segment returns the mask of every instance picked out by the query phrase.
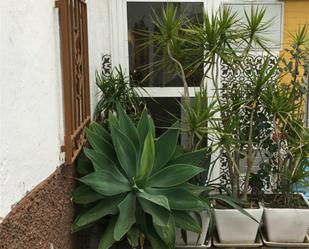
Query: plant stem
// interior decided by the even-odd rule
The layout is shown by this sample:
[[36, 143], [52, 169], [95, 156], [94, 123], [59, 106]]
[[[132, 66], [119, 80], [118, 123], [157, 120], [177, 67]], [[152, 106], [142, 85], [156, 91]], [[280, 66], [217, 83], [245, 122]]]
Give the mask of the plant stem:
[[254, 101], [251, 111], [250, 118], [249, 133], [248, 140], [247, 159], [247, 168], [246, 173], [244, 187], [243, 198], [246, 202], [247, 201], [248, 195], [249, 183], [250, 177], [254, 162], [254, 156], [255, 158], [253, 151], [253, 121], [255, 112], [256, 104]]
[[181, 78], [183, 82], [184, 90], [184, 96], [189, 102], [189, 89], [188, 84], [186, 78], [186, 77], [182, 64], [175, 58], [173, 56], [170, 49], [170, 44], [167, 45], [167, 50], [169, 58], [178, 66], [179, 70], [179, 72], [178, 73]]

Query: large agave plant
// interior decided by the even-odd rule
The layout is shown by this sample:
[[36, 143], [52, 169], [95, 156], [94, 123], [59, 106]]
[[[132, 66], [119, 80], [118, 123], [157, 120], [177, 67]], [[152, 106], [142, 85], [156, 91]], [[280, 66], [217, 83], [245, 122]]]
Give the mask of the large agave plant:
[[187, 183], [188, 180], [202, 172], [202, 168], [198, 167], [205, 153], [204, 149], [185, 154], [181, 153], [176, 149], [179, 138], [177, 123], [155, 140], [155, 131], [152, 119], [148, 115], [146, 109], [143, 113], [137, 127], [119, 105], [117, 115], [109, 114], [109, 125], [110, 133], [96, 123], [91, 124], [86, 132], [89, 143], [92, 148], [84, 148], [84, 153], [90, 161], [83, 159], [79, 161], [78, 169], [84, 176], [79, 179], [81, 183], [75, 191], [73, 197], [74, 202], [86, 206], [76, 219], [73, 225], [73, 231], [77, 231], [90, 225], [104, 217], [108, 218], [109, 223], [100, 241], [99, 249], [109, 249], [113, 244], [126, 236], [133, 247], [137, 247], [144, 235], [154, 249], [171, 249], [175, 247], [175, 227], [200, 233], [200, 225], [190, 216], [191, 212], [205, 209], [209, 206], [198, 197], [203, 188]]

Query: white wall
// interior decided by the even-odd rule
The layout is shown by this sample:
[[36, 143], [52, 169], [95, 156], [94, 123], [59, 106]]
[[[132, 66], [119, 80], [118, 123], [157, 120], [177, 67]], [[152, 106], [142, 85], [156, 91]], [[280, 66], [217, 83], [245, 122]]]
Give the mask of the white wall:
[[[54, 7], [54, 0], [12, 0], [8, 1], [0, 1], [0, 217], [7, 215], [13, 205], [17, 202], [29, 191], [52, 173], [63, 162], [60, 147], [63, 141], [62, 96], [61, 68], [60, 61], [58, 19], [58, 11]], [[90, 61], [90, 72], [92, 100], [92, 111], [95, 105], [95, 99], [94, 75], [95, 69], [100, 67], [100, 58], [103, 53], [109, 53], [108, 26], [108, 9], [105, 0], [90, 0], [88, 6]]]

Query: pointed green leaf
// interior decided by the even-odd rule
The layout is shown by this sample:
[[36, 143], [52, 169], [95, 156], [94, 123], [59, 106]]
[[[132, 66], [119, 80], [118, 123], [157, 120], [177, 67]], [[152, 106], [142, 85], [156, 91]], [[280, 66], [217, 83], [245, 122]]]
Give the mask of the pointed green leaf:
[[202, 210], [206, 207], [203, 201], [198, 197], [189, 191], [181, 188], [158, 189], [154, 188], [148, 188], [146, 191], [152, 194], [157, 195], [163, 195], [167, 197], [169, 202], [170, 208], [174, 210], [191, 210], [189, 211], [196, 210]]
[[88, 204], [104, 198], [104, 196], [98, 193], [88, 186], [83, 184], [82, 184], [76, 188], [73, 193], [72, 200], [73, 198], [74, 203], [81, 204]]
[[89, 186], [96, 191], [101, 194], [107, 196], [111, 196], [122, 193], [129, 192], [131, 189], [129, 182], [127, 180], [126, 182], [116, 178], [112, 173], [105, 171], [97, 171], [93, 173], [83, 177], [78, 180]]
[[163, 225], [158, 224], [155, 217], [153, 219], [154, 227], [157, 233], [162, 240], [168, 247], [169, 248], [175, 248], [175, 222], [172, 215], [170, 215], [167, 224], [162, 226]]
[[145, 140], [139, 167], [138, 172], [138, 180], [140, 180], [143, 182], [145, 182], [148, 178], [152, 170], [154, 161], [155, 153], [154, 141], [151, 133], [149, 132]]
[[117, 156], [121, 166], [126, 173], [129, 178], [133, 178], [136, 174], [137, 154], [137, 153], [134, 146], [127, 136], [122, 133], [119, 129], [115, 128], [113, 130], [113, 136], [114, 144]]
[[158, 170], [164, 167], [169, 161], [172, 157], [175, 151], [177, 144], [179, 135], [179, 131], [175, 128], [175, 124], [173, 128], [168, 130], [160, 136], [155, 145], [155, 153], [154, 170]]
[[112, 145], [101, 137], [92, 131], [88, 129], [86, 129], [86, 132], [87, 138], [90, 144], [93, 148], [95, 150], [103, 154], [107, 157], [112, 161], [117, 162], [117, 157], [116, 159], [115, 151]]
[[76, 219], [74, 222], [74, 227], [81, 227], [98, 220], [107, 215], [113, 215], [118, 213], [118, 209], [117, 205], [123, 200], [123, 196], [122, 195], [118, 196], [111, 197], [107, 197], [101, 201], [95, 206]]
[[137, 129], [132, 121], [129, 117], [125, 112], [119, 103], [117, 103], [117, 110], [119, 118], [119, 125], [120, 129], [131, 141], [134, 146], [136, 151], [139, 151], [140, 147], [139, 139], [139, 135]]
[[79, 158], [77, 162], [77, 172], [81, 175], [86, 175], [92, 173], [94, 170], [92, 163], [89, 159], [85, 158]]
[[139, 245], [139, 241], [140, 233], [139, 229], [135, 226], [132, 226], [130, 230], [129, 230], [127, 234], [127, 238], [131, 247], [134, 248], [138, 247]]
[[119, 216], [115, 227], [114, 234], [114, 238], [117, 242], [118, 241], [129, 231], [133, 224], [135, 224], [136, 219], [135, 218], [136, 197], [133, 193], [129, 193], [123, 201], [118, 205], [119, 211]]
[[175, 158], [168, 163], [169, 165], [178, 164], [188, 164], [196, 166], [199, 166], [203, 159], [205, 158], [207, 149], [202, 149], [200, 150], [199, 150], [188, 153], [183, 154], [176, 158]]
[[114, 162], [107, 158], [106, 155], [101, 153], [94, 150], [88, 149], [89, 148], [84, 148], [84, 152], [87, 157], [91, 160], [94, 166], [96, 172], [102, 170], [107, 171], [111, 173], [118, 179], [122, 181], [126, 181], [127, 180], [126, 178], [120, 171]]
[[111, 144], [112, 142], [111, 137], [109, 133], [105, 128], [104, 130], [104, 127], [96, 122], [92, 122], [89, 127], [90, 130], [95, 133], [99, 136], [103, 138], [103, 139]]
[[185, 230], [190, 231], [197, 233], [201, 233], [201, 227], [196, 220], [192, 218], [192, 217], [188, 212], [184, 211], [173, 211], [173, 214], [176, 225], [178, 227]]
[[140, 143], [142, 146], [150, 130], [150, 127], [148, 117], [147, 109], [144, 109], [142, 113], [141, 117], [138, 123], [137, 129], [139, 134]]
[[115, 226], [117, 220], [117, 216], [113, 216], [109, 222], [109, 223], [105, 231], [104, 232], [103, 236], [102, 236], [99, 244], [98, 249], [108, 249], [116, 242], [113, 235]]
[[237, 210], [241, 213], [255, 221], [255, 222], [260, 223], [259, 221], [255, 219], [252, 215], [245, 210], [245, 209], [238, 205], [234, 199], [228, 196], [218, 195], [212, 195], [210, 198], [214, 200], [218, 200], [228, 205]]
[[[177, 165], [172, 165], [162, 169], [150, 177], [148, 181], [147, 182], [147, 186], [156, 187], [164, 187], [162, 188], [176, 186], [185, 182], [204, 171], [202, 168], [190, 165], [182, 164], [175, 164]], [[171, 177], [166, 177], [168, 176], [173, 176]]]
[[153, 203], [161, 206], [165, 208], [170, 211], [170, 209], [169, 205], [168, 200], [165, 196], [161, 195], [152, 195], [144, 191], [145, 192], [140, 192], [137, 194], [138, 196], [139, 197], [149, 201]]
[[144, 212], [149, 214], [153, 217], [152, 218], [156, 220], [157, 224], [163, 226], [167, 224], [169, 219], [170, 213], [171, 212], [161, 206], [155, 204], [142, 198], [138, 197], [139, 202], [141, 205]]

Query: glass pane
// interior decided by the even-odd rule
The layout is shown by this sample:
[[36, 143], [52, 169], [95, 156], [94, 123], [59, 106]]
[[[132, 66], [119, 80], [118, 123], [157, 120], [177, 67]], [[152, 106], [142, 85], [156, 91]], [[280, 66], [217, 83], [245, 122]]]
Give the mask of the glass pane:
[[[141, 69], [144, 66], [153, 63], [155, 59], [153, 54], [156, 44], [153, 44], [146, 49], [142, 50], [139, 49], [141, 36], [135, 31], [145, 30], [154, 31], [154, 25], [152, 24], [151, 17], [154, 11], [159, 15], [162, 14], [162, 8], [168, 3], [156, 2], [127, 2], [128, 26], [128, 35], [129, 59], [130, 75], [134, 81], [140, 82], [148, 75], [153, 72], [153, 68]], [[172, 77], [165, 71], [161, 70], [153, 74], [144, 81], [142, 87], [161, 87], [165, 86], [170, 87], [179, 87], [183, 86], [180, 78], [176, 75]], [[179, 13], [183, 13], [186, 17], [196, 22], [201, 22], [203, 10], [203, 3], [199, 2], [193, 3], [184, 2], [180, 3], [176, 2], [173, 5], [177, 6]], [[203, 70], [202, 68], [198, 71], [189, 77], [188, 82], [189, 86], [199, 86], [202, 78]], [[160, 55], [155, 58], [157, 60]]]
[[148, 109], [154, 121], [156, 128], [156, 135], [157, 137], [161, 135], [164, 131], [174, 123], [175, 123], [177, 119], [180, 119], [181, 115], [181, 109], [179, 104], [180, 98], [149, 98], [149, 97], [144, 99], [146, 103]]
[[274, 48], [280, 48], [282, 41], [282, 5], [281, 3], [267, 4], [266, 5], [262, 3], [250, 3], [246, 4], [242, 3], [226, 3], [225, 5], [231, 8], [233, 12], [237, 13], [239, 19], [245, 21], [246, 19], [245, 13], [246, 11], [250, 17], [251, 13], [251, 9], [252, 7], [261, 9], [262, 8], [266, 8], [266, 10], [265, 14], [264, 21], [271, 21], [271, 24], [267, 32], [264, 32], [263, 36], [267, 39], [269, 40], [269, 47]]

